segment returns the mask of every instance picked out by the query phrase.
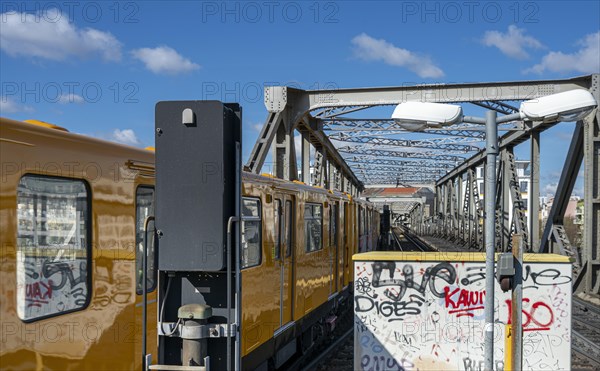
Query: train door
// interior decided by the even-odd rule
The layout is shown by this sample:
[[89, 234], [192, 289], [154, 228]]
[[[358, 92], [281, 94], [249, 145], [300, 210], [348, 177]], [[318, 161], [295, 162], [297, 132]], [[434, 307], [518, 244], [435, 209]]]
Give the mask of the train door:
[[279, 248], [276, 258], [279, 264], [280, 274], [280, 328], [291, 322], [293, 318], [294, 278], [294, 232], [294, 227], [295, 201], [293, 196], [285, 195], [282, 200], [276, 199], [277, 217], [276, 226], [279, 227], [277, 244]]
[[337, 202], [332, 202], [330, 207], [329, 224], [329, 242], [330, 274], [331, 278], [330, 281], [330, 291], [329, 295], [331, 295], [338, 292], [339, 287], [338, 286], [339, 261], [338, 226], [338, 213], [339, 207]]
[[[156, 268], [157, 252], [155, 248], [154, 232], [154, 222], [150, 221], [146, 227], [146, 218], [154, 215], [154, 195], [155, 193], [153, 185], [140, 185], [136, 188], [135, 201], [136, 206], [135, 215], [136, 220], [135, 239], [135, 251], [136, 293], [135, 316], [137, 324], [135, 328], [140, 330], [144, 328], [142, 324], [143, 300], [143, 260], [144, 242], [146, 242], [147, 254], [147, 270], [146, 274], [147, 286], [147, 314], [146, 327], [148, 343], [146, 349], [147, 354], [151, 354], [156, 347], [157, 291], [157, 272]], [[129, 324], [125, 327], [125, 331], [133, 331], [133, 328], [129, 329]]]
[[345, 286], [346, 282], [347, 272], [350, 257], [349, 246], [349, 239], [351, 232], [350, 218], [348, 213], [349, 209], [349, 204], [344, 202], [340, 224], [344, 226], [342, 236], [342, 270], [341, 287]]

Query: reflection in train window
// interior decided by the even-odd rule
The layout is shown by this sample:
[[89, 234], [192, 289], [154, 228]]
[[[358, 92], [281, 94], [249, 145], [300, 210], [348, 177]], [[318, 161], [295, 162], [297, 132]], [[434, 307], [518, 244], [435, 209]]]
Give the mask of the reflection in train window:
[[322, 205], [318, 204], [313, 204], [307, 203], [305, 206], [304, 218], [305, 228], [305, 235], [306, 251], [309, 252], [323, 249], [322, 248]]
[[17, 312], [20, 319], [30, 321], [82, 309], [87, 306], [90, 292], [89, 288], [90, 226], [88, 191], [85, 183], [79, 180], [33, 175], [25, 175], [20, 180], [17, 191]]
[[329, 233], [330, 231], [329, 240], [329, 245], [332, 246], [337, 246], [337, 235], [338, 213], [338, 205], [336, 204], [332, 204], [330, 209], [329, 222]]
[[[143, 267], [144, 229], [144, 225], [147, 217], [154, 215], [154, 187], [141, 186], [136, 189], [136, 244], [137, 248], [136, 253], [136, 291], [139, 295], [143, 293], [143, 281], [142, 283]], [[156, 257], [154, 233], [154, 223], [150, 222], [148, 226], [147, 241], [147, 272], [146, 276], [147, 282], [147, 292], [152, 292], [156, 286], [156, 272], [155, 268], [156, 262]]]
[[258, 199], [248, 198], [243, 198], [242, 207], [242, 221], [241, 226], [242, 230], [241, 257], [241, 268], [245, 268], [260, 265], [261, 261], [261, 215], [260, 202]]
[[286, 223], [285, 229], [286, 233], [286, 251], [285, 256], [290, 257], [292, 253], [293, 243], [292, 239], [293, 237], [292, 233], [293, 229], [293, 205], [291, 200], [286, 200], [286, 206], [285, 210], [286, 218], [285, 217]]
[[283, 213], [281, 202], [281, 200], [277, 199], [274, 202], [274, 223], [275, 221], [274, 230], [274, 242], [272, 255], [273, 259], [277, 259], [277, 260], [281, 258], [281, 244], [283, 236], [283, 229], [284, 225], [282, 221]]

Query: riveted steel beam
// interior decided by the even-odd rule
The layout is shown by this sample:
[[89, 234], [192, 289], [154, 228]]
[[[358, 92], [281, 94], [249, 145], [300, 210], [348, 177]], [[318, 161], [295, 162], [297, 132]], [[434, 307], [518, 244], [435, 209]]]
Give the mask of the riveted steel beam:
[[476, 146], [470, 145], [451, 143], [446, 139], [448, 138], [415, 140], [399, 139], [385, 137], [363, 136], [357, 136], [344, 133], [337, 133], [329, 135], [329, 139], [344, 142], [369, 144], [377, 146], [409, 147], [416, 148], [425, 148], [435, 150], [441, 150], [468, 153], [478, 151], [482, 148]]
[[365, 149], [359, 146], [347, 146], [338, 148], [338, 152], [359, 155], [367, 155], [381, 157], [393, 157], [408, 158], [423, 159], [439, 161], [449, 161], [460, 162], [465, 160], [465, 158], [460, 156], [443, 154], [428, 152], [408, 152], [384, 150], [370, 149]]

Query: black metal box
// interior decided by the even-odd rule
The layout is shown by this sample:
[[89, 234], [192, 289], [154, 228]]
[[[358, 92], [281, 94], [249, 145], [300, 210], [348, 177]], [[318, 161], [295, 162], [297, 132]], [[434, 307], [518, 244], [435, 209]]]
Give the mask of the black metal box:
[[224, 104], [218, 101], [166, 101], [157, 103], [155, 111], [156, 179], [156, 226], [159, 237], [158, 269], [165, 271], [218, 271], [226, 268], [227, 220], [235, 215], [236, 171], [239, 177], [239, 152], [236, 148], [236, 142], [241, 144], [241, 110], [238, 104]]

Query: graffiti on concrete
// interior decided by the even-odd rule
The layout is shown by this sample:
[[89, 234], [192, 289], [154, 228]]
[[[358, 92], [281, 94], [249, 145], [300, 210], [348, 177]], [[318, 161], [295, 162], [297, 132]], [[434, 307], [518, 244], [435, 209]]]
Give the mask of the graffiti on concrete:
[[[354, 306], [355, 320], [355, 368], [366, 370], [402, 370], [435, 369], [482, 370], [484, 365], [484, 343], [485, 267], [484, 262], [356, 261]], [[569, 264], [543, 263], [534, 262], [524, 264], [524, 290], [522, 310], [524, 369], [568, 369], [570, 365], [570, 315], [571, 276]], [[504, 370], [505, 329], [510, 325], [513, 307], [510, 292], [504, 294], [496, 282], [494, 303], [495, 311], [495, 370]]]

